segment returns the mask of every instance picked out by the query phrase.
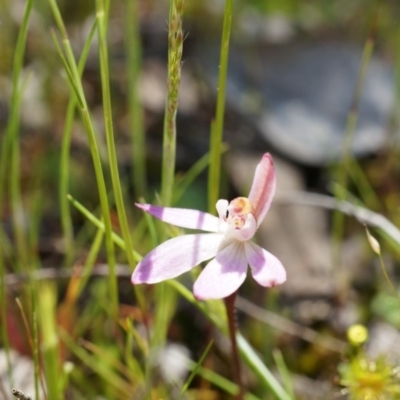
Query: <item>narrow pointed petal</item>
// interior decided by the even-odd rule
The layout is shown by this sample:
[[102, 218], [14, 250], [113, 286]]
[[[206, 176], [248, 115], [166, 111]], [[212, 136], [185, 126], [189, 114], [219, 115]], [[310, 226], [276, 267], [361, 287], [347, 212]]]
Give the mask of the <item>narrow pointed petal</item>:
[[147, 204], [142, 204], [136, 203], [136, 206], [140, 208], [144, 211], [163, 221], [171, 224], [177, 226], [190, 229], [197, 229], [209, 232], [218, 232], [219, 224], [219, 219], [211, 214], [192, 209], [163, 207]]
[[209, 262], [196, 281], [193, 290], [195, 297], [200, 300], [224, 298], [228, 296], [237, 290], [246, 278], [247, 268], [247, 261], [244, 250], [243, 243], [234, 241], [218, 253], [215, 259]]
[[267, 287], [272, 287], [284, 283], [286, 280], [286, 270], [278, 259], [273, 255], [261, 247], [251, 242], [245, 242], [245, 253], [254, 278], [260, 285]]
[[224, 238], [222, 234], [196, 234], [192, 235], [185, 235], [170, 239], [157, 247], [143, 258], [134, 271], [131, 279], [133, 284], [145, 283], [152, 284], [179, 276], [183, 273], [188, 271], [198, 264], [215, 256], [221, 243]]
[[265, 217], [265, 216], [268, 211], [275, 193], [276, 185], [276, 176], [272, 156], [267, 152], [257, 166], [251, 190], [248, 198], [254, 208], [258, 227]]

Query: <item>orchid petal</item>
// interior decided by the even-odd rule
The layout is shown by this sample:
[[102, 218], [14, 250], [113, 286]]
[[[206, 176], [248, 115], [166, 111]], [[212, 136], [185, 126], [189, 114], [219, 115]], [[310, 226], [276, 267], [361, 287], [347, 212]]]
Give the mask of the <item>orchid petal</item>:
[[136, 206], [140, 208], [144, 211], [163, 221], [171, 224], [177, 226], [190, 229], [197, 229], [209, 232], [218, 232], [219, 226], [219, 219], [211, 214], [192, 209], [174, 208], [157, 206], [148, 204], [142, 204], [136, 203]]
[[157, 247], [143, 258], [136, 268], [132, 276], [132, 284], [147, 283], [152, 284], [176, 277], [189, 270], [200, 263], [215, 256], [224, 237], [222, 234], [194, 234], [192, 235], [185, 235], [170, 239]]
[[260, 225], [269, 209], [276, 189], [276, 176], [272, 156], [267, 152], [257, 166], [254, 177], [252, 186], [248, 198], [253, 206], [258, 227]]
[[272, 287], [281, 284], [286, 281], [286, 270], [278, 259], [273, 255], [261, 247], [251, 242], [245, 242], [245, 253], [249, 264], [251, 268], [254, 279], [261, 285], [267, 287]]
[[227, 216], [228, 209], [229, 203], [227, 200], [223, 199], [219, 199], [216, 204], [216, 209], [220, 220], [225, 220]]
[[196, 298], [202, 300], [224, 298], [236, 291], [246, 278], [247, 268], [247, 261], [242, 242], [233, 241], [217, 254], [216, 258], [210, 262], [201, 273], [194, 285], [193, 291]]

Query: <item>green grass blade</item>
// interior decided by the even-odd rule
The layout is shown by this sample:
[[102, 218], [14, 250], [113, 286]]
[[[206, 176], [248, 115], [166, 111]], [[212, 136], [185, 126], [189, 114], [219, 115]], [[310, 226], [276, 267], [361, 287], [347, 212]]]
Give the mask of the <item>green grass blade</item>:
[[[75, 208], [79, 211], [94, 225], [100, 230], [105, 231], [105, 224], [87, 209], [79, 202], [70, 195], [66, 196], [71, 202]], [[126, 245], [124, 241], [120, 236], [113, 232], [111, 236], [114, 243], [122, 250], [127, 251]], [[143, 258], [140, 254], [133, 249], [131, 249], [135, 261], [139, 262]]]
[[[68, 267], [71, 265], [74, 257], [74, 251], [75, 247], [73, 235], [73, 229], [69, 206], [70, 204], [67, 198], [67, 195], [69, 191], [70, 149], [72, 129], [77, 101], [75, 94], [71, 93], [67, 108], [64, 126], [63, 136], [61, 148], [60, 165], [59, 195], [61, 222], [64, 236], [65, 250], [66, 255], [64, 265]], [[82, 74], [93, 39], [96, 29], [96, 20], [93, 24], [83, 49], [78, 67], [79, 73]]]
[[[193, 164], [191, 168], [187, 171], [181, 179], [176, 179], [175, 186], [173, 196], [173, 204], [176, 204], [188, 188], [201, 173], [206, 169], [210, 162], [210, 153], [207, 153], [197, 160], [195, 164]], [[227, 146], [223, 144], [222, 149], [222, 154], [227, 150]]]
[[276, 364], [279, 371], [282, 382], [286, 391], [289, 395], [292, 400], [295, 400], [295, 396], [291, 378], [290, 373], [286, 365], [281, 351], [277, 349], [276, 348], [273, 352], [273, 356]]
[[214, 342], [212, 339], [201, 356], [199, 360], [194, 366], [190, 375], [187, 379], [182, 388], [181, 391], [182, 394], [186, 392], [190, 384], [198, 372], [205, 359], [214, 343]]
[[282, 400], [292, 400], [291, 396], [284, 390], [282, 386], [279, 382], [264, 364], [254, 350], [249, 344], [246, 340], [241, 334], [237, 334], [237, 340], [239, 349], [243, 359], [253, 372], [258, 377], [259, 381], [265, 385], [274, 394], [277, 399]]
[[[12, 91], [10, 109], [10, 116], [5, 136], [3, 150], [10, 153], [10, 158], [4, 153], [5, 160], [0, 161], [3, 163], [0, 168], [0, 186], [5, 187], [4, 180], [9, 166], [10, 181], [9, 184], [11, 209], [16, 248], [18, 256], [18, 263], [21, 263], [24, 268], [28, 268], [28, 248], [27, 241], [24, 230], [24, 212], [21, 195], [20, 178], [20, 150], [19, 146], [20, 112], [21, 98], [24, 85], [20, 83], [27, 37], [29, 20], [33, 4], [32, 0], [26, 2], [23, 18], [17, 40], [13, 62], [12, 85]], [[3, 201], [0, 197], [0, 205]]]
[[[40, 400], [39, 391], [39, 386], [41, 378], [40, 371], [41, 367], [39, 353], [40, 355], [39, 344], [39, 337], [37, 305], [37, 293], [36, 286], [37, 288], [36, 282], [32, 281], [31, 286], [32, 321], [32, 330], [33, 350], [34, 370], [35, 392], [35, 396], [36, 400]], [[43, 387], [44, 390], [44, 384]]]
[[[109, 82], [110, 82], [108, 60], [107, 39], [106, 35], [108, 22], [105, 17], [107, 15], [105, 9], [104, 1], [97, 0], [96, 4], [97, 10], [98, 32], [100, 55], [100, 67], [103, 98], [103, 104], [105, 127], [107, 142], [108, 154], [110, 165], [111, 176], [115, 201], [123, 238], [127, 249], [132, 247], [130, 232], [126, 214], [122, 191], [119, 174], [113, 127], [113, 123], [111, 103], [111, 98]], [[131, 251], [126, 251], [128, 262], [133, 270], [136, 264]]]
[[127, 8], [125, 30], [125, 46], [127, 57], [128, 96], [129, 120], [129, 125], [131, 133], [133, 162], [133, 183], [137, 197], [141, 196], [146, 197], [147, 193], [147, 184], [145, 134], [143, 124], [143, 112], [139, 97], [139, 80], [141, 69], [141, 48], [139, 26], [139, 13], [138, 0], [127, 0], [126, 5]]
[[219, 197], [220, 180], [221, 172], [221, 163], [222, 143], [224, 123], [225, 101], [227, 78], [229, 47], [231, 27], [233, 0], [226, 0], [225, 5], [224, 18], [221, 45], [217, 100], [215, 121], [212, 122], [211, 129], [210, 150], [211, 158], [208, 179], [208, 206], [209, 212], [214, 212], [215, 205]]
[[[339, 164], [336, 170], [337, 183], [340, 187], [347, 188], [348, 180], [348, 175], [347, 171], [352, 168], [352, 160], [351, 147], [358, 119], [358, 109], [361, 98], [362, 92], [365, 82], [366, 73], [372, 56], [375, 40], [376, 27], [374, 23], [364, 47], [359, 69], [357, 79], [356, 85], [346, 124], [343, 148], [343, 154], [342, 163]], [[344, 225], [344, 215], [336, 211], [333, 216], [332, 240], [333, 256], [333, 263], [338, 263], [340, 259], [340, 253], [341, 239], [343, 235]], [[339, 201], [345, 200], [341, 192], [335, 195]]]
[[[238, 386], [234, 383], [225, 378], [213, 371], [209, 369], [202, 367], [201, 366], [197, 368], [198, 364], [193, 362], [189, 362], [189, 368], [193, 370], [197, 369], [197, 375], [201, 376], [214, 385], [219, 388], [223, 390], [227, 393], [233, 396], [238, 393]], [[246, 393], [244, 397], [245, 400], [261, 400], [254, 395], [250, 393]]]
[[55, 0], [48, 0], [59, 29], [62, 34], [63, 44], [63, 48], [65, 52], [65, 58], [62, 58], [63, 63], [68, 65], [66, 71], [72, 85], [75, 90], [75, 94], [80, 105], [82, 118], [88, 138], [97, 184], [105, 231], [105, 238], [107, 254], [107, 259], [110, 270], [109, 277], [109, 294], [113, 310], [115, 316], [117, 314], [119, 298], [118, 300], [118, 293], [117, 278], [115, 272], [115, 257], [114, 244], [112, 238], [112, 230], [106, 186], [99, 150], [94, 129], [87, 105], [79, 72], [74, 56], [70, 42], [67, 36], [66, 30], [56, 2]]
[[40, 296], [38, 296], [39, 319], [41, 331], [41, 353], [43, 362], [49, 399], [60, 400], [64, 397], [60, 389], [60, 378], [61, 370], [59, 362], [59, 350], [56, 317], [56, 307], [57, 301], [56, 288], [53, 283], [46, 282], [41, 285], [40, 290]]
[[92, 244], [83, 267], [82, 274], [77, 291], [77, 298], [81, 294], [90, 278], [93, 269], [104, 237], [104, 230], [98, 229], [98, 230]]
[[124, 380], [120, 376], [111, 366], [104, 362], [99, 362], [98, 357], [94, 356], [87, 351], [63, 330], [59, 330], [59, 335], [61, 339], [75, 356], [102, 379], [106, 383], [110, 386], [116, 397], [111, 398], [124, 399], [129, 399], [132, 392], [132, 386]]
[[139, 349], [142, 342], [140, 335], [137, 331], [133, 324], [131, 319], [127, 318], [124, 323], [126, 330], [127, 336], [126, 340], [125, 355], [126, 363], [129, 369], [132, 373], [135, 378], [133, 382], [140, 382], [144, 380], [144, 375], [138, 359], [135, 356], [132, 351], [134, 344], [138, 345]]

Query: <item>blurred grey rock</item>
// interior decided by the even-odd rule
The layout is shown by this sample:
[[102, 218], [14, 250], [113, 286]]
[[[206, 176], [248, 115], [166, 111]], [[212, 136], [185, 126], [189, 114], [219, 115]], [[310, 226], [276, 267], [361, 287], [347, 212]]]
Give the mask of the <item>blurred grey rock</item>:
[[333, 399], [342, 400], [346, 397], [341, 396], [339, 390], [334, 387], [329, 381], [311, 379], [305, 376], [301, 375], [292, 375], [294, 390], [299, 399], [316, 400], [329, 399]]
[[[343, 43], [294, 43], [277, 46], [257, 44], [231, 48], [227, 93], [228, 103], [253, 119], [262, 137], [277, 150], [291, 159], [308, 165], [321, 165], [338, 160], [342, 155], [347, 118], [355, 91], [362, 55], [362, 48]], [[387, 127], [394, 100], [394, 75], [392, 66], [382, 59], [373, 56], [368, 66], [359, 106], [359, 117], [351, 147], [352, 153], [356, 156], [362, 156], [376, 152], [387, 143]], [[202, 73], [213, 88], [217, 85], [218, 61], [219, 54], [218, 49], [200, 47], [197, 58], [202, 67]]]
[[[7, 391], [10, 399], [12, 398], [12, 388], [16, 388], [28, 396], [34, 398], [35, 394], [34, 369], [34, 365], [32, 360], [24, 356], [19, 355], [16, 351], [10, 350], [10, 357], [13, 381], [11, 383], [8, 376], [7, 359], [5, 349], [0, 349], [0, 376], [2, 388]], [[40, 398], [44, 397], [40, 386], [39, 391]], [[1, 395], [0, 391], [0, 398], [4, 398]]]
[[388, 361], [394, 365], [399, 365], [400, 361], [400, 334], [399, 330], [392, 326], [384, 322], [376, 323], [370, 328], [368, 346], [367, 344], [367, 354], [372, 358], [377, 358], [382, 355], [386, 357]]
[[251, 8], [245, 8], [239, 17], [239, 25], [241, 38], [244, 34], [247, 41], [258, 40], [261, 38], [270, 43], [285, 43], [294, 36], [295, 30], [292, 22], [286, 15], [279, 13], [275, 13], [267, 15], [263, 15]]

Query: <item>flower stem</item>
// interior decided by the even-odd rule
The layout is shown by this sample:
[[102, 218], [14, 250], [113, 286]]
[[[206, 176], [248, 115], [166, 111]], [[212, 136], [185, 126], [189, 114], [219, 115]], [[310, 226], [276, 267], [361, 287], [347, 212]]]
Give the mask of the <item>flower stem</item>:
[[210, 164], [208, 176], [208, 206], [209, 212], [215, 211], [215, 205], [219, 197], [221, 169], [221, 157], [223, 134], [225, 107], [225, 98], [227, 82], [228, 66], [229, 48], [232, 16], [233, 12], [233, 0], [226, 0], [225, 5], [224, 17], [221, 44], [219, 72], [217, 98], [215, 120], [211, 123], [210, 155]]
[[235, 307], [235, 302], [237, 291], [232, 294], [224, 299], [228, 321], [228, 327], [231, 344], [232, 352], [232, 356], [234, 377], [235, 381], [239, 388], [239, 390], [236, 395], [235, 400], [244, 400], [244, 386], [243, 386], [238, 348], [236, 338], [236, 328], [237, 330]]

